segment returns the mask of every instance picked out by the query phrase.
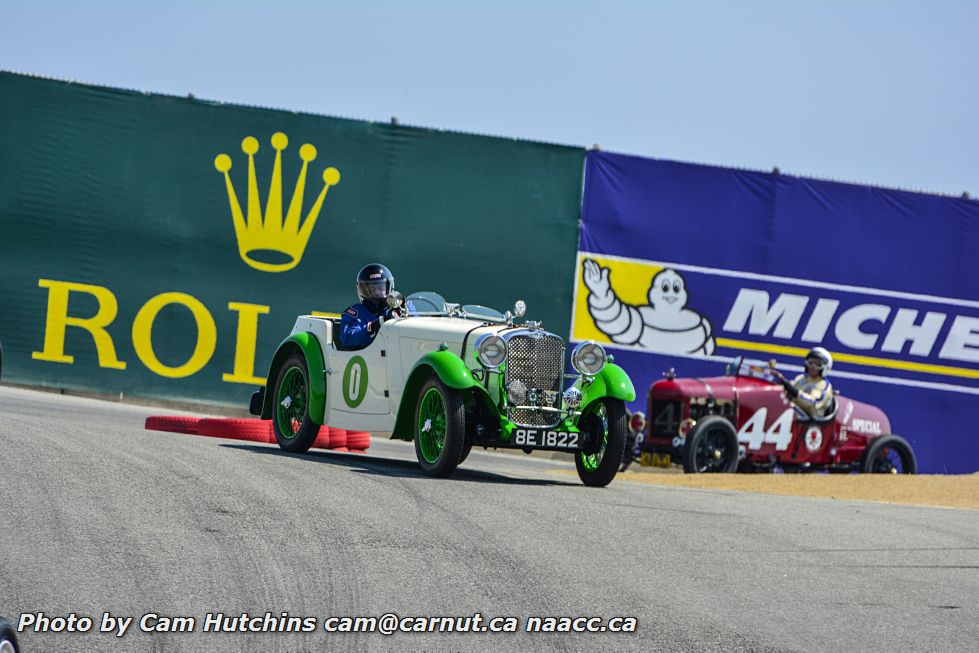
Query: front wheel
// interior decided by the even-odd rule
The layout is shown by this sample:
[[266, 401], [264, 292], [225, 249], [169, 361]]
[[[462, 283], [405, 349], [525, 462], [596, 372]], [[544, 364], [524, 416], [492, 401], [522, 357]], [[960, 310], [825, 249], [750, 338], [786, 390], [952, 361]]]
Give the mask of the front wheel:
[[876, 438], [865, 451], [861, 465], [861, 472], [868, 473], [916, 474], [916, 459], [910, 445], [903, 437], [893, 435]]
[[314, 443], [321, 427], [311, 420], [309, 413], [310, 389], [308, 367], [302, 354], [294, 353], [289, 357], [281, 368], [275, 385], [273, 399], [273, 429], [277, 443], [284, 450], [295, 453], [305, 453]]
[[475, 443], [471, 442], [466, 442], [462, 450], [461, 457], [459, 463], [460, 464], [466, 460], [470, 453], [474, 444]]
[[627, 433], [626, 444], [622, 462], [619, 471], [623, 472], [627, 470], [631, 463], [642, 455], [641, 446], [644, 438], [642, 432], [637, 433], [630, 427]]
[[590, 435], [590, 444], [586, 449], [576, 454], [575, 461], [578, 474], [583, 484], [593, 487], [603, 487], [608, 485], [614, 478], [622, 461], [626, 446], [627, 428], [627, 418], [624, 403], [620, 400], [606, 397], [589, 404], [578, 421], [579, 429], [586, 429]]
[[414, 442], [417, 459], [424, 473], [430, 476], [443, 478], [451, 475], [463, 458], [465, 435], [465, 420], [464, 401], [459, 391], [447, 387], [437, 376], [433, 376], [422, 388], [419, 394], [415, 415]]
[[688, 473], [732, 473], [736, 471], [739, 463], [739, 451], [737, 434], [729, 421], [721, 416], [710, 416], [700, 421], [687, 439], [686, 447], [683, 453], [683, 470]]
[[10, 621], [0, 617], [0, 653], [18, 653], [20, 649], [17, 641], [16, 632]]

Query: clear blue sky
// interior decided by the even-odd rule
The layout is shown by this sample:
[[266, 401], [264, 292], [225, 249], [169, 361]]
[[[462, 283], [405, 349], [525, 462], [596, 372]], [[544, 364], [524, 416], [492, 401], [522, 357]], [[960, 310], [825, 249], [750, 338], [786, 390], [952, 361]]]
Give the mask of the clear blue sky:
[[577, 145], [658, 158], [764, 170], [777, 166], [785, 173], [941, 193], [979, 195], [979, 0], [863, 1], [814, 0], [810, 2], [743, 0], [725, 2], [545, 1], [276, 1], [3, 0], [0, 4], [0, 69], [106, 85], [360, 119], [386, 120], [395, 115], [405, 124]]

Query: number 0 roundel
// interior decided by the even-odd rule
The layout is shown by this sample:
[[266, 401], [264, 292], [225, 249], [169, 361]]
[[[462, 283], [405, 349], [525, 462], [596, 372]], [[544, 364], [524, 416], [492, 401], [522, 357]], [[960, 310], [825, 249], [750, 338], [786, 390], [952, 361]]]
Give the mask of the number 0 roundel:
[[368, 372], [365, 360], [359, 356], [355, 356], [350, 360], [345, 369], [342, 381], [342, 388], [341, 390], [343, 398], [348, 407], [355, 408], [361, 404], [366, 394], [368, 382]]

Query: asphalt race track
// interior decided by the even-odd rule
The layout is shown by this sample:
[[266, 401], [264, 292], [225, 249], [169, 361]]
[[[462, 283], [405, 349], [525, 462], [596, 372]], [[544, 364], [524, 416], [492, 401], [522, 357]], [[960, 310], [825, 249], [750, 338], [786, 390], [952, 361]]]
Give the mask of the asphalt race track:
[[[702, 651], [975, 651], [979, 635], [979, 511], [688, 489], [617, 480], [603, 490], [581, 486], [570, 462], [475, 451], [450, 480], [422, 476], [409, 443], [374, 440], [367, 455], [318, 452], [295, 456], [266, 445], [143, 430], [145, 416], [167, 411], [0, 386], [0, 613], [16, 624], [22, 613], [93, 618], [88, 633], [21, 632], [22, 651], [487, 651]], [[517, 617], [516, 633], [327, 633], [321, 626], [329, 617], [386, 615], [413, 617]], [[205, 614], [314, 617], [317, 630], [308, 633], [202, 632]], [[528, 617], [563, 617], [636, 618], [635, 633], [523, 632]], [[170, 617], [194, 617], [192, 632], [142, 632], [137, 621], [149, 613], [148, 627], [159, 628]], [[136, 618], [123, 637], [98, 632], [103, 612]]]

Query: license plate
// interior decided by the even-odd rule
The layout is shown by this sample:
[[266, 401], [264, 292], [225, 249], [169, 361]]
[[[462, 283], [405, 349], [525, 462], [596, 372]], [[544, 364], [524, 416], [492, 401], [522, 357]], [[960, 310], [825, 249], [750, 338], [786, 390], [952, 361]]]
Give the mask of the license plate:
[[518, 428], [514, 430], [513, 444], [528, 447], [570, 449], [578, 450], [581, 446], [579, 440], [581, 434], [576, 432], [568, 432], [544, 429]]
[[659, 454], [646, 451], [641, 454], [640, 459], [640, 466], [652, 466], [668, 468], [671, 466], [671, 455], [668, 453]]

